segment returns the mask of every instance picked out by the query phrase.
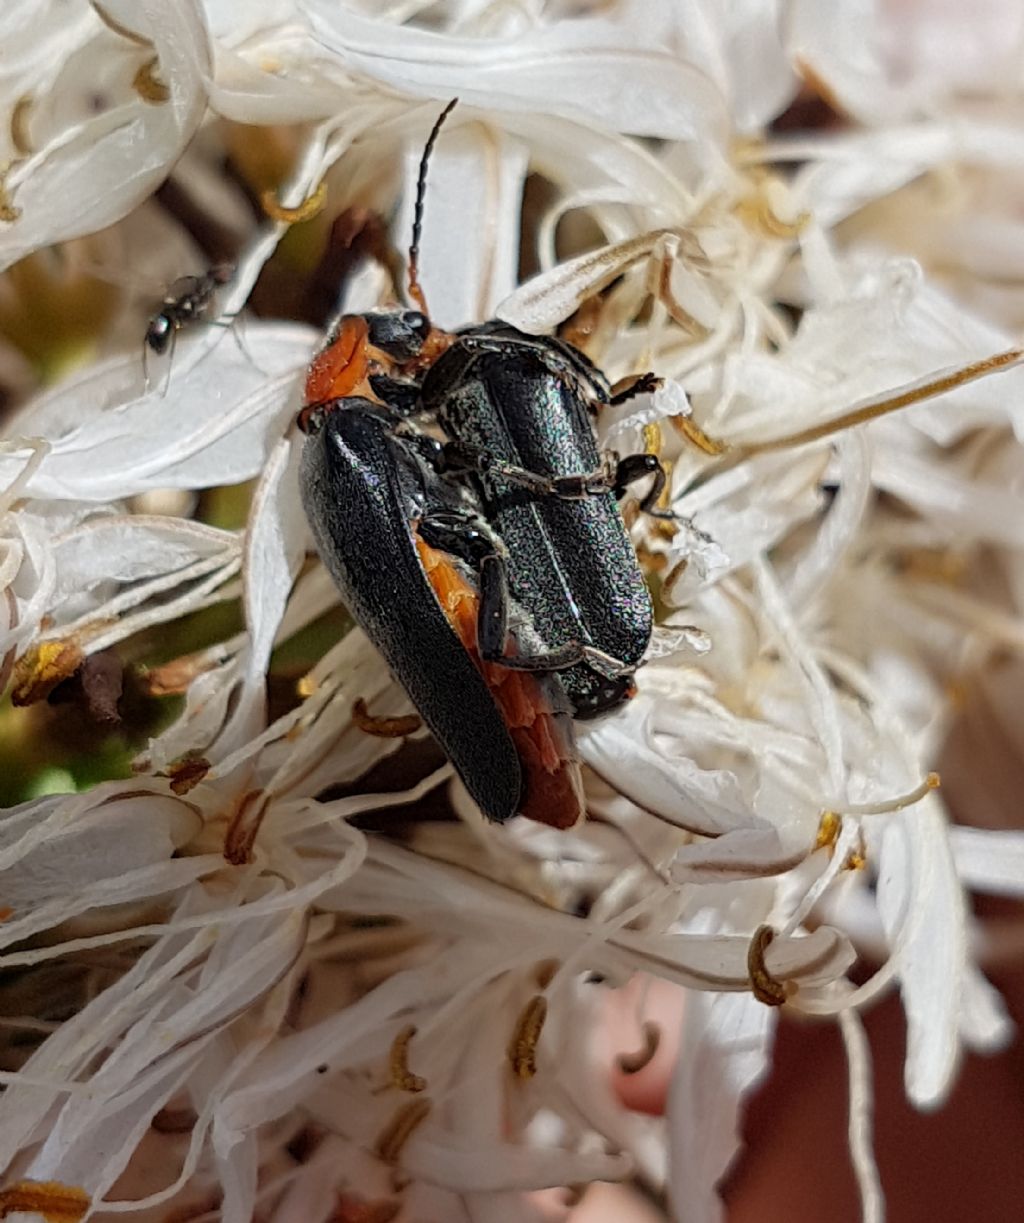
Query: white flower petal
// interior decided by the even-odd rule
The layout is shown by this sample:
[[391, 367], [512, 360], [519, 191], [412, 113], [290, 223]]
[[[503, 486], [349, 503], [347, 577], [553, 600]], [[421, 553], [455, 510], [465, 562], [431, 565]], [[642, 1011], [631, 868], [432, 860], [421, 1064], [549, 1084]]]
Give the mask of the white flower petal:
[[670, 1193], [679, 1223], [720, 1223], [725, 1214], [716, 1190], [740, 1148], [740, 1108], [744, 1096], [755, 1087], [767, 1071], [769, 1050], [775, 1024], [775, 1013], [749, 995], [709, 995], [690, 993], [684, 1010], [682, 1043], [673, 1072], [667, 1106], [670, 1141]]
[[917, 1107], [938, 1107], [949, 1090], [959, 1059], [958, 1031], [967, 952], [963, 895], [954, 869], [941, 808], [933, 797], [887, 822], [879, 842], [878, 905], [890, 942], [907, 1018], [908, 1034], [905, 1080], [908, 1096]]
[[972, 890], [988, 894], [1024, 897], [1024, 831], [999, 831], [956, 826], [949, 830], [949, 838], [958, 875], [965, 886]]
[[324, 0], [305, 0], [305, 8], [317, 39], [350, 69], [397, 89], [443, 100], [457, 96], [470, 105], [499, 109], [533, 110], [560, 115], [639, 135], [684, 139], [711, 131], [721, 131], [725, 108], [721, 96], [698, 66], [667, 52], [650, 39], [642, 22], [626, 26], [594, 18], [566, 21], [510, 38], [463, 38], [369, 20]]
[[[183, 336], [174, 354], [174, 368], [166, 397], [157, 390], [135, 399], [141, 377], [141, 358], [124, 356], [87, 372], [28, 407], [12, 424], [13, 435], [44, 436], [52, 441], [51, 449], [30, 482], [30, 495], [91, 501], [121, 498], [151, 489], [213, 487], [249, 479], [261, 469], [294, 400], [296, 386], [315, 342], [309, 329], [288, 324], [249, 324], [245, 327], [250, 356], [222, 332], [211, 350], [209, 337]], [[14, 477], [22, 460], [0, 455], [0, 482]], [[201, 360], [190, 360], [193, 344]]]
[[0, 231], [0, 267], [6, 267], [39, 247], [97, 231], [122, 217], [158, 186], [195, 131], [206, 105], [201, 81], [211, 64], [201, 5], [195, 0], [185, 0], [172, 11], [157, 4], [129, 5], [120, 0], [107, 0], [106, 8], [114, 17], [152, 41], [152, 51], [139, 53], [139, 66], [155, 53], [159, 76], [170, 92], [168, 101], [154, 104], [137, 95], [53, 134], [45, 146], [11, 171], [7, 185], [21, 214]]

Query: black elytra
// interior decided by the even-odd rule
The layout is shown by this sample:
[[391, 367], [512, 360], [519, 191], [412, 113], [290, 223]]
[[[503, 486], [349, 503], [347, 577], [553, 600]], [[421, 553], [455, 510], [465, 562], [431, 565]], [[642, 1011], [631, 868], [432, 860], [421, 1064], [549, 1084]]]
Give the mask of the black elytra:
[[350, 611], [384, 658], [458, 771], [474, 801], [489, 819], [504, 822], [519, 811], [525, 782], [513, 740], [481, 673], [445, 615], [428, 582], [416, 550], [412, 524], [438, 512], [465, 513], [450, 488], [439, 482], [406, 439], [396, 436], [394, 416], [366, 399], [351, 396], [311, 415], [301, 461], [300, 484], [303, 503], [320, 556]]
[[[555, 339], [532, 337], [498, 320], [465, 330], [428, 370], [421, 385], [422, 404], [449, 436], [483, 456], [469, 476], [477, 490], [484, 515], [507, 547], [510, 596], [526, 610], [545, 646], [554, 651], [575, 642], [580, 648], [580, 659], [558, 673], [576, 717], [593, 717], [616, 707], [632, 693], [634, 673], [647, 648], [654, 624], [651, 598], [616, 500], [618, 477], [600, 479], [603, 465], [592, 422], [594, 408], [612, 397], [605, 378], [580, 351]], [[575, 478], [581, 490], [578, 496], [525, 486], [521, 471], [555, 483]], [[616, 465], [626, 480], [652, 473], [652, 465], [630, 458]], [[580, 473], [595, 473], [589, 486]]]

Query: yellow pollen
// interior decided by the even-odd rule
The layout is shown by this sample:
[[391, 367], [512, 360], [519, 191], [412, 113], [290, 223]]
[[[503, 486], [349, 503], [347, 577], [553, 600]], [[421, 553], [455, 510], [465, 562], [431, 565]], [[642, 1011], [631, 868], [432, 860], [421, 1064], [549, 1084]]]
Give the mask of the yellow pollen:
[[83, 1189], [58, 1182], [22, 1180], [0, 1189], [0, 1219], [14, 1213], [26, 1213], [41, 1214], [51, 1223], [77, 1223], [86, 1213], [90, 1204], [90, 1197]]
[[80, 646], [69, 640], [54, 639], [41, 642], [19, 658], [14, 668], [14, 681], [11, 699], [14, 706], [26, 706], [45, 699], [59, 683], [73, 675], [86, 657]]
[[835, 846], [842, 828], [841, 818], [835, 811], [827, 810], [821, 813], [814, 849], [828, 848], [832, 850]]

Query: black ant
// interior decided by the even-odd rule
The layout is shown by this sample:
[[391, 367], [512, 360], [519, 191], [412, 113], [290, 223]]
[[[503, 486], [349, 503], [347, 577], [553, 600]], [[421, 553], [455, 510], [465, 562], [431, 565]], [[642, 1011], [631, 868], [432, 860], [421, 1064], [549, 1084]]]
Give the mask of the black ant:
[[[203, 318], [217, 289], [229, 283], [235, 272], [234, 264], [218, 262], [202, 274], [183, 277], [173, 283], [162, 300], [161, 309], [149, 319], [144, 338], [145, 348], [161, 356], [173, 347], [178, 332], [190, 324]], [[146, 364], [146, 353], [144, 348], [144, 371]], [[146, 374], [147, 387], [149, 382], [147, 369]]]

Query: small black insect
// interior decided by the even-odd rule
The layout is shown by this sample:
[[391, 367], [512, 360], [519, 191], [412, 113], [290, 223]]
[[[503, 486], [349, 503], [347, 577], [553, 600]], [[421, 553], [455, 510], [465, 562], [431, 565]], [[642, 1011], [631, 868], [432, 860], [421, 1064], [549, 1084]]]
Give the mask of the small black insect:
[[[204, 317], [217, 290], [229, 283], [235, 272], [234, 264], [219, 263], [212, 266], [203, 274], [186, 276], [178, 279], [170, 286], [162, 301], [160, 310], [149, 319], [144, 338], [144, 367], [147, 349], [160, 356], [172, 350], [179, 331]], [[149, 380], [146, 370], [147, 385]]]

